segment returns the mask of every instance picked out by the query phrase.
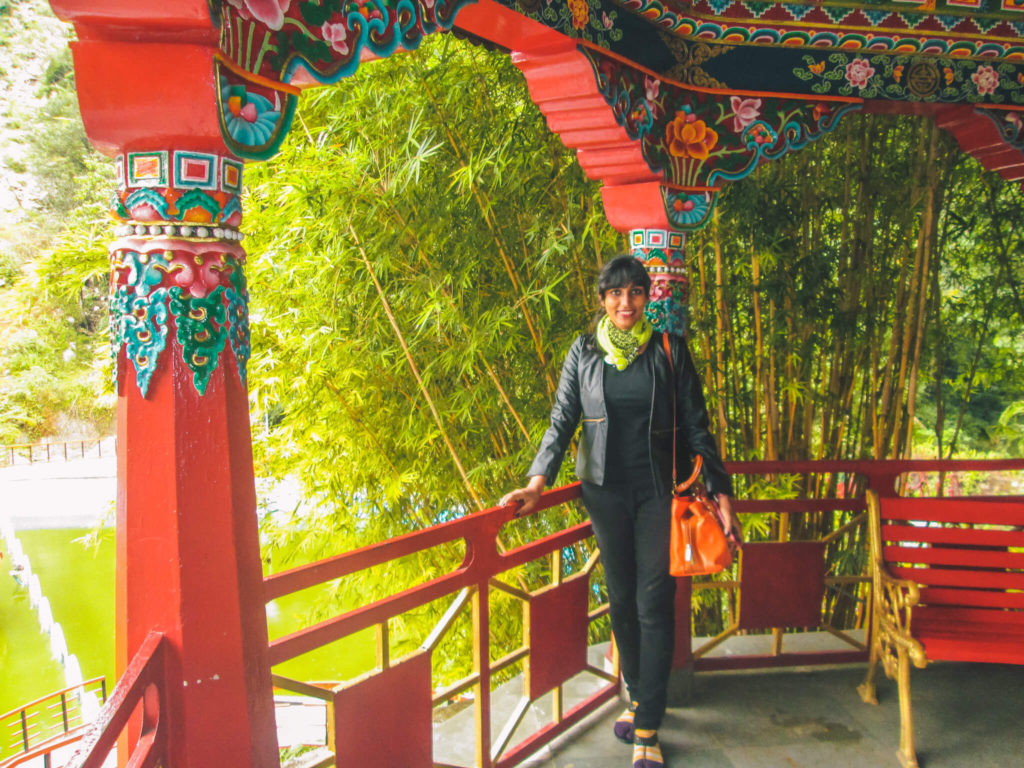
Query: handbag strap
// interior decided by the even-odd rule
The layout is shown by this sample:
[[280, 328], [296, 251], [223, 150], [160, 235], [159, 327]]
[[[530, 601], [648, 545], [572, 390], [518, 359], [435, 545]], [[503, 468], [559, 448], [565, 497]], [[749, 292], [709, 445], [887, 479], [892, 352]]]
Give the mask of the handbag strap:
[[673, 432], [672, 437], [673, 452], [672, 469], [672, 485], [674, 493], [681, 493], [687, 490], [697, 479], [701, 471], [703, 459], [700, 454], [696, 454], [693, 471], [688, 479], [682, 485], [677, 485], [677, 466], [676, 455], [678, 434], [677, 427], [676, 388], [674, 384], [674, 367], [672, 361], [670, 342], [668, 333], [662, 332], [663, 347], [665, 351], [671, 374], [670, 388], [672, 393]]

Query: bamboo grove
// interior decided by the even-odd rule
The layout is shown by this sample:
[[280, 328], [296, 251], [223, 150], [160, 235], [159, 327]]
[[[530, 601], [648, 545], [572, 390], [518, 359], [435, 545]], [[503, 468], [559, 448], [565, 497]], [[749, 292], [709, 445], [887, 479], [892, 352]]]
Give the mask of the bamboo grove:
[[690, 242], [697, 261], [693, 280], [694, 334], [707, 364], [720, 429], [734, 458], [801, 459], [952, 457], [985, 441], [962, 441], [965, 424], [981, 414], [972, 411], [973, 395], [982, 390], [1006, 404], [1020, 397], [1020, 329], [1024, 314], [1021, 292], [1020, 188], [983, 173], [932, 122], [866, 116], [850, 119], [833, 141], [761, 169], [755, 177], [730, 189], [720, 218]]
[[[268, 515], [263, 526], [277, 564], [308, 560], [490, 506], [521, 478], [543, 429], [562, 358], [573, 336], [588, 327], [596, 304], [592, 283], [602, 261], [624, 245], [603, 219], [598, 191], [548, 129], [507, 57], [445, 36], [415, 53], [368, 65], [344, 87], [307, 93], [282, 156], [249, 172], [248, 220], [254, 339], [253, 400], [263, 423], [255, 431], [260, 476], [300, 476], [309, 505], [300, 515]], [[691, 339], [726, 458], [819, 459], [997, 455], [1015, 450], [1013, 429], [999, 429], [999, 418], [1023, 399], [1020, 189], [983, 172], [929, 121], [855, 115], [828, 140], [771, 165], [725, 191], [714, 223], [690, 237]], [[787, 532], [764, 520], [752, 520], [755, 537], [817, 538], [845, 520], [790, 520]], [[790, 477], [759, 493], [829, 495], [850, 478]], [[443, 570], [455, 553], [433, 552], [408, 565], [410, 579]], [[855, 537], [830, 549], [833, 569], [857, 569], [859, 548]], [[543, 517], [502, 533], [509, 546], [535, 536], [552, 521]], [[857, 601], [846, 595], [832, 599], [835, 622], [858, 621]], [[395, 572], [366, 576], [359, 588], [365, 597], [394, 584]], [[513, 575], [522, 587], [546, 578], [541, 568]], [[709, 604], [703, 620], [712, 629], [722, 621], [720, 605]], [[569, 460], [560, 479], [572, 480]]]

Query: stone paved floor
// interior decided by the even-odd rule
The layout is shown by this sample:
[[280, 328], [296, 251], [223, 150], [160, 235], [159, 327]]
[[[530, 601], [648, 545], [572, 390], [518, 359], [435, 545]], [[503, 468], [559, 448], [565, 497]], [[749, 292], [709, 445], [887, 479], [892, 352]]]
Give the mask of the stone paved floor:
[[[879, 677], [879, 707], [862, 704], [855, 689], [863, 677], [863, 666], [812, 670], [697, 674], [694, 704], [670, 710], [660, 733], [669, 768], [847, 768], [898, 767], [898, 700], [895, 682]], [[932, 664], [926, 670], [913, 670], [912, 687], [918, 756], [921, 768], [1008, 768], [1024, 765], [1024, 666], [957, 664]], [[607, 709], [592, 727], [546, 756], [529, 761], [535, 768], [630, 768], [630, 748], [615, 741], [610, 728], [620, 709]]]

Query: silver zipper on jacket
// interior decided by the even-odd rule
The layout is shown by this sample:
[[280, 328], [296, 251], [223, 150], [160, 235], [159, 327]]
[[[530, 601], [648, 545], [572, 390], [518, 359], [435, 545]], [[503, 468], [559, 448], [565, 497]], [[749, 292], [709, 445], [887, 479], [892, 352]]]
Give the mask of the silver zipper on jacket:
[[[652, 356], [651, 359], [652, 392], [649, 415], [648, 454], [649, 466], [651, 467], [652, 479], [652, 487], [657, 490], [659, 489], [657, 471], [653, 458], [653, 449], [654, 413], [657, 390], [657, 370]], [[668, 370], [672, 371], [671, 363]], [[675, 441], [675, 434], [671, 437]], [[656, 346], [661, 347], [660, 343]]]

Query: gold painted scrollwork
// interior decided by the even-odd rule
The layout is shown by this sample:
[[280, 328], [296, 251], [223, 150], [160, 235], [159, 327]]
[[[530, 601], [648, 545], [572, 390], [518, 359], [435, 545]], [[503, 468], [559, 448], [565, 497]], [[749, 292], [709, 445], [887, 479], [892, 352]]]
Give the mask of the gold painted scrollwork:
[[896, 579], [880, 568], [875, 581], [876, 587], [875, 619], [878, 623], [878, 637], [884, 670], [889, 678], [895, 678], [897, 674], [898, 651], [902, 649], [906, 650], [912, 663], [917, 667], [922, 668], [927, 664], [923, 647], [911, 634], [912, 609], [921, 600], [918, 584], [909, 581]]
[[726, 84], [710, 76], [703, 70], [703, 65], [708, 61], [733, 49], [734, 46], [720, 45], [712, 45], [703, 41], [690, 42], [667, 32], [659, 31], [659, 36], [672, 53], [676, 63], [668, 71], [661, 73], [664, 77], [695, 86], [713, 88], [728, 88]]

